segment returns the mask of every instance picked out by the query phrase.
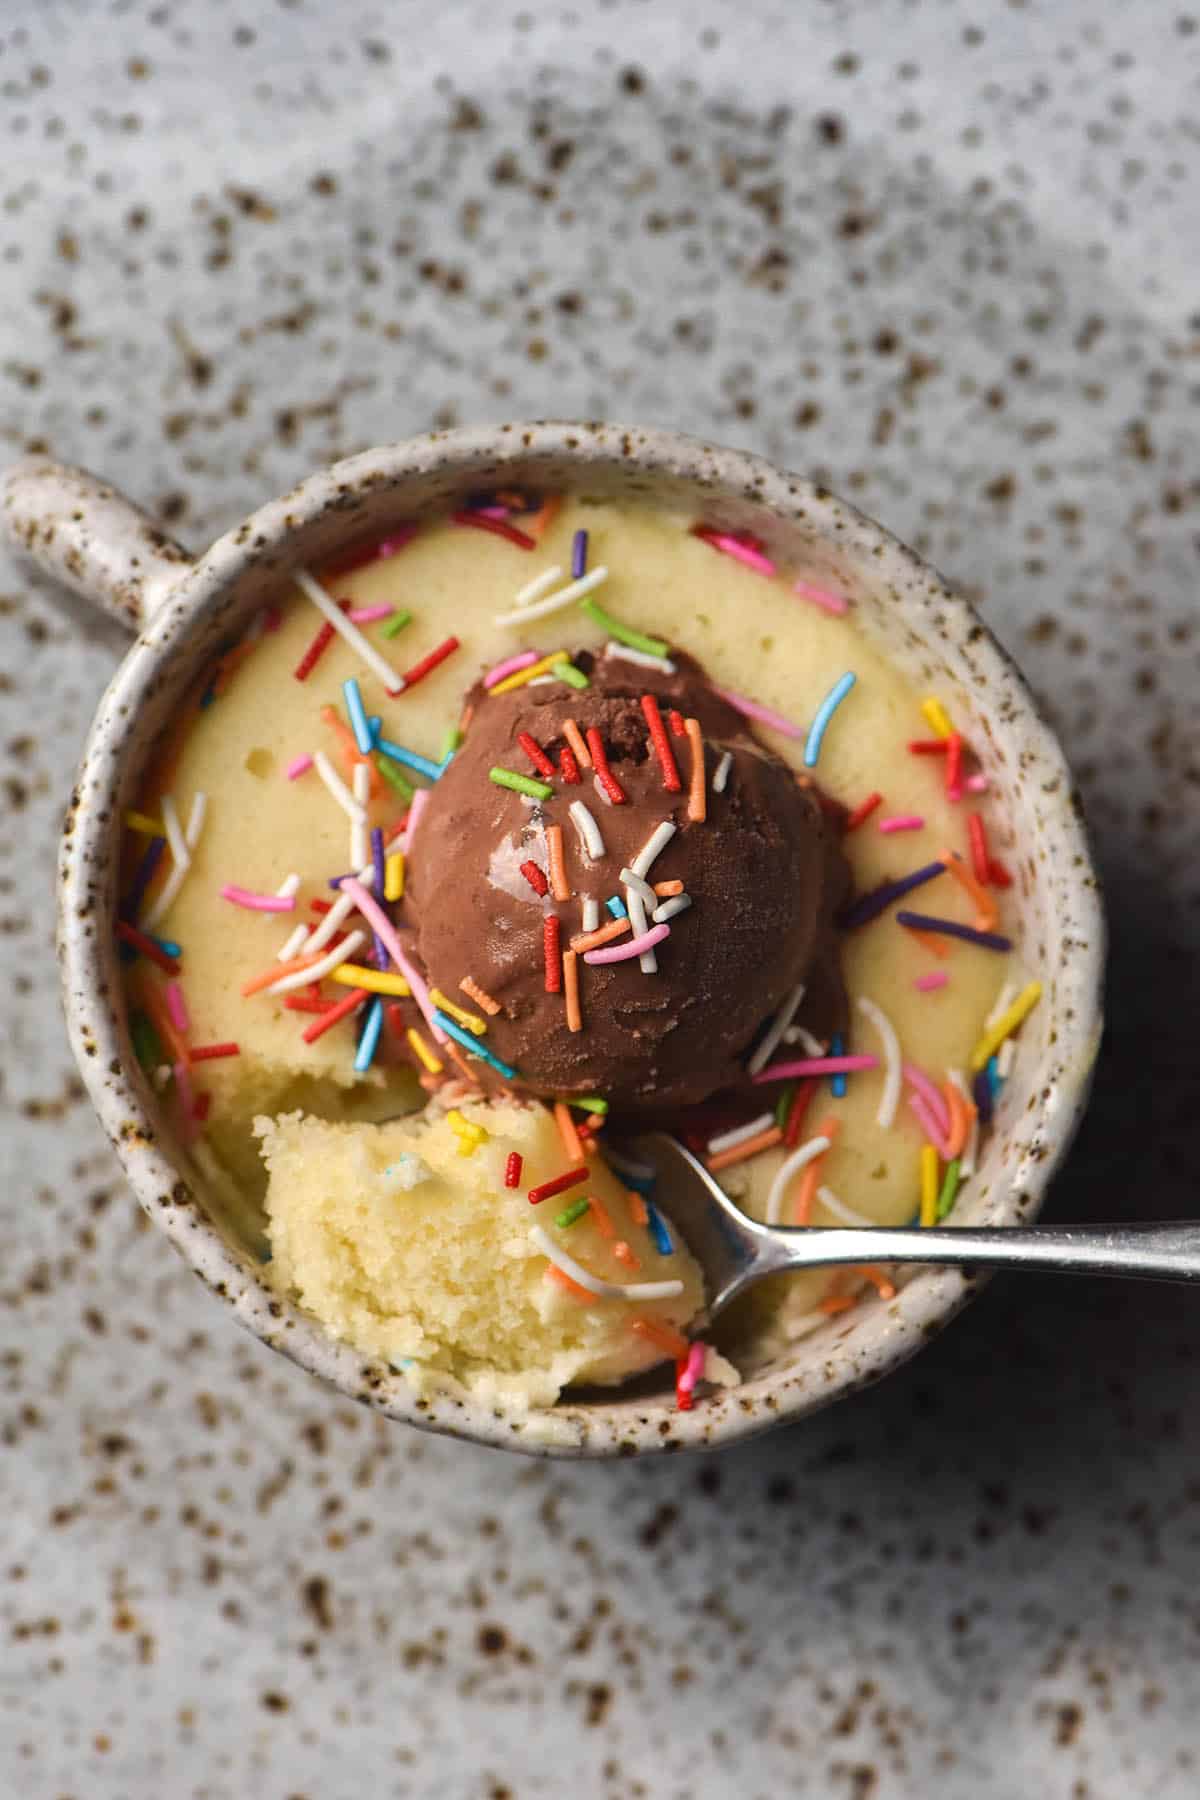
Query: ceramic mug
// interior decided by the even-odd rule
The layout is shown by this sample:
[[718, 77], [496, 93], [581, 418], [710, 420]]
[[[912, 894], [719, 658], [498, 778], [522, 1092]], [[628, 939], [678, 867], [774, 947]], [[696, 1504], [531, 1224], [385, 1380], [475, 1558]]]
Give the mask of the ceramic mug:
[[783, 1420], [796, 1419], [883, 1375], [928, 1341], [970, 1295], [972, 1278], [951, 1270], [919, 1270], [888, 1303], [874, 1298], [786, 1348], [742, 1359], [743, 1382], [679, 1413], [667, 1375], [660, 1391], [562, 1399], [556, 1406], [510, 1415], [464, 1395], [417, 1396], [400, 1373], [340, 1342], [268, 1284], [253, 1248], [223, 1228], [199, 1170], [173, 1138], [134, 1056], [114, 932], [123, 812], [134, 800], [157, 738], [200, 673], [297, 566], [326, 564], [348, 546], [488, 488], [517, 486], [663, 501], [764, 540], [771, 555], [852, 596], [859, 624], [921, 689], [942, 695], [979, 756], [1015, 849], [1013, 902], [1018, 953], [1044, 983], [1043, 999], [1022, 1032], [1022, 1053], [962, 1206], [964, 1223], [1000, 1225], [1030, 1222], [1083, 1112], [1100, 1034], [1104, 929], [1096, 877], [1065, 758], [1022, 678], [970, 606], [904, 545], [831, 493], [751, 455], [662, 430], [547, 422], [441, 432], [364, 452], [310, 476], [192, 558], [130, 502], [87, 472], [33, 459], [8, 471], [0, 499], [6, 534], [46, 570], [126, 623], [138, 636], [97, 709], [65, 821], [60, 862], [59, 947], [69, 1039], [91, 1098], [142, 1207], [246, 1328], [346, 1394], [398, 1420], [483, 1443], [543, 1454], [598, 1457], [726, 1443]]

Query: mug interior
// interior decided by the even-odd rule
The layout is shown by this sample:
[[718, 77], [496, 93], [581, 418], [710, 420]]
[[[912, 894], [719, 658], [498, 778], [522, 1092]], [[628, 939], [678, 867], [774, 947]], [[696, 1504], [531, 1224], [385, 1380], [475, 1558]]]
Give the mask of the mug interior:
[[253, 1235], [175, 1140], [131, 1050], [124, 990], [113, 949], [121, 816], [133, 803], [160, 736], [200, 673], [300, 565], [327, 561], [351, 544], [444, 508], [491, 484], [555, 488], [688, 509], [721, 527], [757, 534], [772, 555], [820, 585], [850, 594], [860, 626], [919, 689], [945, 698], [990, 778], [996, 808], [993, 836], [1014, 877], [1015, 934], [1022, 959], [1044, 981], [1043, 999], [1023, 1029], [1023, 1055], [1003, 1095], [960, 1216], [972, 1224], [1014, 1224], [1033, 1216], [1080, 1113], [1098, 1040], [1102, 929], [1094, 876], [1066, 764], [1019, 674], [975, 615], [920, 559], [835, 496], [753, 458], [670, 434], [547, 425], [444, 434], [368, 453], [318, 474], [216, 542], [181, 581], [118, 670], [93, 726], [64, 842], [60, 936], [71, 1033], [85, 1078], [142, 1203], [252, 1330], [348, 1393], [408, 1422], [538, 1453], [602, 1455], [725, 1441], [810, 1409], [876, 1377], [925, 1342], [968, 1295], [971, 1281], [955, 1271], [918, 1271], [905, 1280], [895, 1301], [869, 1300], [796, 1343], [764, 1340], [738, 1355], [744, 1381], [690, 1413], [678, 1413], [666, 1376], [515, 1417], [454, 1395], [418, 1398], [400, 1374], [332, 1341], [315, 1321], [266, 1287]]

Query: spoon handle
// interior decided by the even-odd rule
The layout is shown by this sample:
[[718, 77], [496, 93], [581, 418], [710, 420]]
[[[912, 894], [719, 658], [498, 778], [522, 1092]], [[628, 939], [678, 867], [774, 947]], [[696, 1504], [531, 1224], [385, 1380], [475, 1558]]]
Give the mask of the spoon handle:
[[878, 1262], [1014, 1268], [1037, 1272], [1114, 1275], [1155, 1280], [1200, 1282], [1200, 1223], [1183, 1221], [1124, 1225], [1065, 1226], [1046, 1228], [761, 1228], [770, 1246], [765, 1259], [773, 1271], [847, 1263]]

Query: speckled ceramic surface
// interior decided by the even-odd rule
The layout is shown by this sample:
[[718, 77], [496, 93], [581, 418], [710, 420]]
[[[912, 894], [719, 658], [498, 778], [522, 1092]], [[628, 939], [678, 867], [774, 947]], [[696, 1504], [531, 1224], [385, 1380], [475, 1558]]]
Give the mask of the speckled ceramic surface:
[[[89, 463], [148, 501], [164, 528], [198, 544], [335, 453], [463, 419], [556, 413], [653, 419], [749, 445], [846, 493], [943, 567], [1020, 657], [1067, 744], [1097, 833], [1114, 926], [1109, 1040], [1088, 1125], [1053, 1205], [1062, 1217], [1187, 1212], [1194, 1148], [1186, 995], [1196, 983], [1195, 552], [1195, 83], [1200, 24], [1184, 7], [1103, 14], [1069, 5], [485, 7], [22, 5], [3, 19], [3, 434], [11, 448]], [[70, 763], [121, 642], [14, 568], [5, 575], [3, 915], [10, 1008], [4, 1094], [5, 1504], [0, 1790], [40, 1796], [263, 1795], [557, 1795], [695, 1795], [1191, 1796], [1195, 1790], [1197, 1490], [1195, 1303], [1169, 1290], [1001, 1281], [910, 1369], [814, 1420], [713, 1458], [596, 1468], [509, 1461], [373, 1421], [230, 1328], [130, 1201], [74, 1077], [57, 1018], [51, 943], [53, 852]]]

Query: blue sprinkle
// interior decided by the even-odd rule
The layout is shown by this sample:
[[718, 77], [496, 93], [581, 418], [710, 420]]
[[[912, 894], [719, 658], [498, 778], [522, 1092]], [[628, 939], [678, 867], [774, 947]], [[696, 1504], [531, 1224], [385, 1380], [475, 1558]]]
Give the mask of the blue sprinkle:
[[605, 901], [606, 908], [614, 919], [622, 919], [628, 917], [627, 909], [619, 896], [613, 896]]
[[490, 1051], [475, 1037], [438, 1009], [434, 1009], [433, 1017], [439, 1027], [472, 1055], [486, 1062], [508, 1081], [517, 1077], [518, 1071], [515, 1067], [504, 1062]]
[[842, 676], [823, 700], [814, 718], [805, 743], [804, 762], [806, 767], [811, 768], [817, 764], [825, 732], [834, 713], [856, 682], [856, 675], [851, 672]]
[[582, 578], [586, 571], [588, 556], [588, 533], [585, 528], [575, 531], [572, 548], [571, 575], [574, 580]]
[[977, 1108], [980, 1125], [986, 1125], [991, 1122], [994, 1109], [992, 1089], [985, 1069], [978, 1072], [972, 1079], [972, 1094]]
[[201, 696], [198, 707], [202, 710], [209, 708], [212, 704], [216, 697], [215, 686], [211, 683]]
[[146, 934], [164, 953], [178, 960], [182, 958], [183, 953], [181, 945], [175, 941], [155, 936], [151, 934]]
[[437, 780], [442, 772], [442, 766], [428, 758], [397, 744], [380, 737], [375, 747], [388, 758], [405, 766], [433, 781]]
[[380, 715], [370, 715], [367, 721], [370, 734], [372, 747], [378, 746], [382, 722]]
[[652, 1201], [646, 1200], [646, 1206], [648, 1227], [658, 1252], [662, 1255], [671, 1255], [674, 1251], [674, 1246], [662, 1215]]
[[[847, 1090], [847, 1077], [845, 1073], [832, 1075], [830, 1082], [832, 1095], [836, 1098], [844, 1098]], [[834, 1056], [840, 1056], [845, 1054], [845, 1048], [843, 1035], [839, 1033], [832, 1036], [829, 1055]]]
[[358, 750], [363, 754], [368, 754], [373, 746], [372, 737], [357, 679], [352, 677], [343, 682], [343, 691], [350, 720]]
[[131, 923], [135, 923], [150, 882], [166, 847], [166, 839], [161, 835], [151, 839], [144, 852], [135, 874], [129, 891], [121, 907], [121, 916]]
[[993, 1103], [999, 1094], [1002, 1083], [999, 1073], [997, 1057], [993, 1056], [986, 1064], [986, 1075]]
[[369, 1004], [354, 1060], [353, 1067], [356, 1073], [366, 1072], [370, 1067], [377, 1049], [383, 1024], [383, 1002], [381, 997], [376, 996]]

